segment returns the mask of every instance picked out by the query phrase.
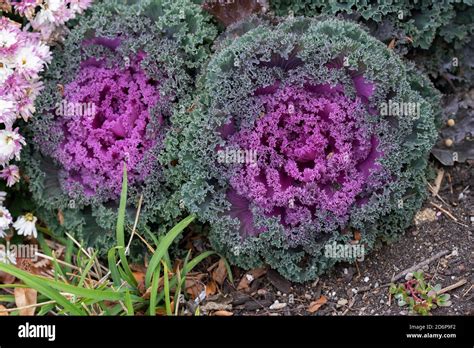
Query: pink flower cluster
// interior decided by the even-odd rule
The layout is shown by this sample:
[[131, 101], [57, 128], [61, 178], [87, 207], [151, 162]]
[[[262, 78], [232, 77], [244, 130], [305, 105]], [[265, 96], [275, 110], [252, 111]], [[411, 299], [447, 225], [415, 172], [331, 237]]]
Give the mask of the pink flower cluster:
[[77, 14], [81, 14], [84, 10], [90, 6], [93, 0], [25, 0], [15, 1], [7, 0], [6, 2], [10, 5], [15, 12], [29, 20], [32, 29], [40, 33], [42, 40], [49, 43], [60, 41], [64, 36], [67, 30], [65, 23], [70, 20], [75, 18]]
[[19, 134], [18, 128], [13, 127], [16, 120], [21, 117], [26, 121], [30, 118], [35, 110], [34, 102], [42, 86], [40, 80], [39, 75], [51, 58], [49, 47], [41, 41], [38, 34], [22, 30], [17, 23], [3, 17], [0, 21], [0, 122], [3, 126], [0, 132], [0, 165], [4, 168], [0, 173], [0, 177], [5, 178], [9, 187], [17, 182], [19, 176], [17, 167], [8, 163], [12, 160], [19, 160], [21, 148], [25, 143], [25, 139]]
[[[91, 4], [92, 0], [7, 0], [1, 2], [0, 9], [4, 12], [11, 12], [26, 18], [29, 22], [24, 26], [2, 15], [0, 19], [0, 178], [5, 179], [7, 188], [14, 185], [20, 180], [20, 171], [17, 165], [11, 164], [10, 161], [20, 159], [20, 153], [25, 140], [14, 123], [19, 119], [27, 121], [32, 117], [35, 110], [34, 102], [42, 88], [40, 74], [51, 60], [51, 53], [48, 44], [61, 40], [67, 29], [65, 23], [84, 11]], [[7, 208], [2, 205], [7, 193], [0, 191], [0, 238], [4, 238], [13, 220]], [[36, 217], [31, 218], [26, 221], [22, 215], [14, 225], [20, 235], [25, 224], [29, 227], [28, 231], [35, 231]]]

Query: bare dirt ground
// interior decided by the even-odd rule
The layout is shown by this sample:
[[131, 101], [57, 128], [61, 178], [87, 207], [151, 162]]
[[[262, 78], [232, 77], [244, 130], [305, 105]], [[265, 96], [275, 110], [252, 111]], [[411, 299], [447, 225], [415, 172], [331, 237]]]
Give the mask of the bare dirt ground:
[[432, 315], [473, 315], [473, 262], [474, 200], [472, 195], [474, 179], [473, 164], [458, 164], [453, 167], [447, 168], [437, 196], [430, 195], [416, 218], [417, 223], [407, 230], [399, 240], [389, 245], [381, 245], [357, 265], [339, 264], [332, 272], [321, 277], [313, 283], [303, 284], [292, 284], [270, 270], [255, 273], [256, 277], [246, 289], [237, 291], [239, 281], [246, 275], [243, 271], [235, 275], [235, 284], [225, 284], [223, 294], [209, 298], [207, 302], [222, 303], [236, 315], [409, 315], [407, 307], [399, 307], [389, 294], [389, 284], [393, 276], [441, 252], [446, 251], [446, 255], [435, 260], [422, 268], [425, 274], [425, 278], [431, 285], [440, 284], [444, 288], [451, 285], [465, 283], [450, 291], [452, 306], [437, 308], [432, 311]]

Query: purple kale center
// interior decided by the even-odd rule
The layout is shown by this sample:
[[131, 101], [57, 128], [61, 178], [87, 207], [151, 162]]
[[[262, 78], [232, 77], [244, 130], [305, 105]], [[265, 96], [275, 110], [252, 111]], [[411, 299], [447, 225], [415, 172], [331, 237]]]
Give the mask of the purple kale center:
[[[64, 87], [64, 97], [68, 105], [75, 109], [60, 118], [60, 127], [65, 139], [56, 152], [65, 172], [63, 184], [68, 192], [72, 194], [79, 184], [87, 196], [92, 196], [99, 192], [108, 192], [111, 199], [119, 196], [121, 189], [123, 163], [127, 163], [128, 173], [128, 181], [130, 185], [143, 181], [149, 175], [152, 165], [142, 164], [148, 151], [156, 145], [158, 137], [154, 134], [150, 134], [150, 111], [161, 101], [156, 82], [147, 77], [140, 67], [140, 56], [127, 68], [107, 67], [99, 62], [92, 64], [83, 64], [74, 81]], [[163, 118], [153, 121], [158, 126], [162, 125]], [[78, 111], [77, 106], [83, 106]]]
[[228, 145], [249, 151], [255, 151], [257, 160], [231, 167], [230, 182], [231, 187], [227, 196], [232, 205], [230, 215], [241, 219], [241, 233], [255, 235], [263, 231], [253, 226], [253, 216], [249, 208], [251, 203], [262, 209], [265, 215], [279, 217], [281, 224], [288, 228], [310, 223], [318, 212], [324, 211], [338, 219], [345, 220], [352, 206], [359, 201], [367, 186], [371, 172], [378, 170], [379, 166], [376, 160], [382, 155], [377, 149], [378, 141], [366, 120], [366, 106], [360, 97], [353, 99], [347, 98], [338, 87], [332, 88], [327, 85], [310, 85], [303, 87], [285, 87], [260, 96], [265, 110], [251, 127], [243, 128], [227, 137]]

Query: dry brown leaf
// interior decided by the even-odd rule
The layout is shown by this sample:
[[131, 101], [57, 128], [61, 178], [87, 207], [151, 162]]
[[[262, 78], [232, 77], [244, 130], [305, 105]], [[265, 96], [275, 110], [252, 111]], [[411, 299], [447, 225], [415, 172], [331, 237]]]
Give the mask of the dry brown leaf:
[[388, 49], [392, 49], [396, 46], [395, 45], [396, 40], [394, 39], [392, 39], [388, 46]]
[[[33, 289], [29, 288], [15, 288], [14, 292], [15, 302], [18, 308], [29, 306], [37, 304], [37, 291]], [[33, 316], [35, 313], [36, 307], [30, 308], [24, 308], [19, 311], [20, 315], [29, 316]]]
[[185, 286], [186, 291], [191, 297], [193, 299], [197, 298], [204, 289], [205, 291], [205, 287], [201, 280], [205, 275], [203, 273], [201, 277], [201, 275], [186, 277]]
[[323, 294], [318, 300], [311, 302], [307, 310], [308, 312], [313, 313], [314, 313], [320, 309], [320, 307], [326, 303], [327, 303], [327, 299]]
[[214, 295], [217, 291], [217, 285], [215, 281], [213, 280], [211, 280], [206, 286], [206, 297], [209, 296]]
[[225, 310], [220, 310], [215, 312], [212, 314], [215, 316], [233, 316], [233, 313]]
[[36, 275], [41, 275], [43, 271], [45, 271], [51, 268], [52, 267], [51, 263], [44, 267], [37, 267], [35, 262], [31, 261], [33, 260], [29, 258], [17, 258], [16, 262], [17, 260], [16, 266], [21, 269], [29, 273]]
[[60, 84], [57, 84], [57, 91], [61, 94], [59, 95], [64, 96], [64, 85]]
[[11, 275], [8, 273], [1, 271], [0, 272], [0, 284], [13, 284], [15, 281], [15, 276]]
[[354, 240], [358, 240], [357, 241], [361, 240], [361, 235], [360, 231], [356, 230], [354, 233]]
[[[159, 316], [165, 316], [167, 315], [166, 308], [164, 307], [158, 307], [156, 310], [156, 314]], [[175, 310], [174, 307], [174, 301], [171, 301], [170, 303], [171, 311], [173, 314]]]
[[227, 276], [227, 271], [224, 259], [222, 258], [221, 258], [218, 263], [218, 264], [217, 268], [214, 269], [212, 273], [212, 278], [215, 282], [221, 286], [223, 285], [224, 281]]
[[144, 281], [145, 277], [145, 273], [141, 272], [132, 272], [132, 273], [134, 277], [138, 284], [139, 283], [140, 283]]
[[64, 217], [63, 213], [61, 209], [59, 209], [57, 213], [57, 218], [60, 225], [61, 226], [65, 225], [64, 224]]
[[250, 285], [254, 280], [259, 278], [266, 274], [267, 271], [266, 268], [258, 268], [248, 272], [243, 276], [238, 285], [237, 290], [245, 290], [249, 289]]
[[6, 309], [7, 308], [2, 305], [0, 305], [0, 316], [8, 316], [9, 314], [6, 310]]

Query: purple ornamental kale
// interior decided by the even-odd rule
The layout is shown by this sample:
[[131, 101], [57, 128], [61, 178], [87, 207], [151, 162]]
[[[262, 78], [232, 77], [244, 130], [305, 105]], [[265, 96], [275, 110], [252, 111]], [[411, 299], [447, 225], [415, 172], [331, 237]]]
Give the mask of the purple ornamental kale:
[[[420, 206], [426, 192], [425, 173], [427, 157], [436, 136], [435, 121], [439, 114], [437, 108], [439, 97], [427, 79], [405, 64], [383, 44], [353, 23], [334, 19], [291, 18], [265, 21], [254, 16], [230, 26], [216, 45], [216, 52], [203, 75], [199, 103], [182, 121], [183, 135], [172, 143], [180, 143], [177, 165], [173, 172], [186, 180], [181, 190], [184, 204], [203, 221], [210, 224], [209, 237], [214, 248], [225, 255], [230, 262], [249, 269], [267, 264], [289, 279], [300, 281], [313, 279], [339, 261], [353, 261], [373, 248], [378, 239], [392, 240], [409, 225], [414, 213]], [[385, 111], [390, 104], [416, 106], [417, 112], [398, 113]], [[339, 247], [350, 252], [334, 252]]]
[[[258, 91], [266, 112], [255, 122], [254, 128], [246, 128], [232, 134], [226, 133], [230, 146], [258, 153], [256, 163], [247, 163], [233, 169], [230, 179], [231, 188], [227, 196], [233, 204], [230, 214], [236, 217], [240, 214], [240, 221], [248, 228], [242, 230], [245, 234], [256, 235], [260, 230], [254, 228], [251, 221], [252, 215], [250, 211], [243, 213], [242, 208], [245, 201], [254, 203], [261, 207], [267, 216], [279, 216], [283, 226], [295, 227], [305, 223], [311, 223], [317, 210], [325, 210], [344, 220], [352, 204], [363, 201], [359, 194], [376, 182], [369, 180], [371, 172], [381, 170], [376, 160], [382, 154], [377, 150], [378, 140], [364, 120], [364, 105], [360, 97], [352, 100], [344, 96], [340, 87], [332, 88], [328, 85], [307, 85], [302, 88], [292, 86], [278, 89], [271, 93]], [[365, 89], [359, 88], [358, 93], [362, 96], [369, 90], [373, 90], [373, 84], [359, 84], [370, 88]]]
[[[57, 148], [57, 157], [64, 169], [64, 186], [68, 192], [73, 193], [79, 183], [83, 187], [85, 195], [94, 195], [101, 189], [116, 197], [120, 194], [123, 162], [127, 163], [129, 184], [133, 185], [144, 180], [149, 174], [151, 167], [146, 159], [147, 152], [160, 141], [156, 131], [151, 132], [147, 127], [150, 120], [150, 110], [160, 102], [159, 90], [155, 81], [150, 80], [140, 68], [142, 57], [137, 56], [128, 68], [108, 67], [97, 61], [88, 62], [82, 66], [74, 81], [65, 86], [64, 95], [68, 105], [89, 105], [84, 115], [65, 115], [58, 126], [64, 131], [64, 140]], [[155, 128], [162, 125], [164, 119], [160, 115], [155, 122]]]
[[[146, 1], [97, 1], [71, 30], [61, 48], [56, 51], [49, 68], [44, 75], [44, 92], [37, 98], [35, 119], [28, 132], [33, 136], [25, 173], [30, 179], [30, 188], [41, 218], [56, 235], [72, 230], [77, 239], [94, 248], [103, 255], [116, 244], [115, 231], [124, 164], [128, 175], [126, 222], [133, 223], [138, 203], [142, 201], [137, 228], [142, 229], [146, 226], [158, 234], [168, 231], [184, 213], [179, 198], [164, 172], [169, 162], [163, 150], [170, 132], [175, 130], [173, 118], [192, 96], [194, 78], [210, 53], [209, 45], [218, 32], [208, 15], [192, 0], [163, 0], [158, 3]], [[133, 242], [131, 248], [141, 252], [130, 252], [138, 259], [144, 246]], [[63, 217], [58, 221], [58, 212]]]

